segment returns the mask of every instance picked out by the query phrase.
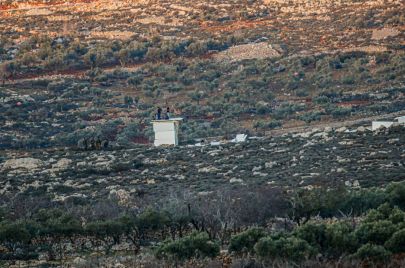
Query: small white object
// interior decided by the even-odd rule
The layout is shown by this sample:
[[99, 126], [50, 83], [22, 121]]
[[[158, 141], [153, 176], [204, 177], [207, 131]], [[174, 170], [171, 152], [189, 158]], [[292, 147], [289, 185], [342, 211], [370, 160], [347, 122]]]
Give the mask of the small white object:
[[247, 135], [245, 134], [237, 134], [236, 137], [231, 141], [236, 143], [245, 142], [247, 138]]
[[212, 146], [217, 146], [221, 145], [221, 142], [217, 141], [213, 141], [209, 144]]

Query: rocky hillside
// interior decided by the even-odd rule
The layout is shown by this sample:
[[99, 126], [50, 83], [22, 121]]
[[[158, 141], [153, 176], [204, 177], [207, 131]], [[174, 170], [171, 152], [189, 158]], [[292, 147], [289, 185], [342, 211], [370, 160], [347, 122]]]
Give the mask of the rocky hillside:
[[405, 179], [404, 127], [398, 126], [372, 133], [367, 127], [360, 126], [356, 128], [327, 128], [303, 133], [289, 134], [278, 137], [253, 139], [243, 143], [226, 143], [216, 146], [165, 148], [152, 148], [143, 146], [128, 150], [90, 151], [55, 150], [2, 153], [0, 177], [4, 178], [0, 182], [2, 196], [11, 198], [17, 196], [47, 196], [56, 202], [79, 200], [86, 203], [109, 198], [118, 198], [123, 202], [140, 198], [152, 199], [159, 198], [186, 190], [196, 194], [207, 195], [220, 189], [270, 186], [276, 188], [288, 189], [328, 187], [332, 188], [341, 185], [358, 188], [384, 185], [391, 181], [401, 181]]
[[343, 50], [383, 51], [394, 45], [403, 45], [404, 35], [404, 25], [403, 2], [398, 0], [352, 1], [348, 0], [336, 1], [306, 1], [302, 0], [286, 1], [269, 0], [259, 1], [161, 1], [146, 0], [122, 1], [85, 0], [87, 1], [7, 1], [0, 6], [0, 31], [6, 36], [21, 42], [37, 34], [45, 34], [51, 37], [59, 37], [63, 35], [70, 35], [81, 40], [126, 40], [158, 34], [167, 39], [179, 39], [191, 37], [205, 38], [216, 35], [227, 34], [243, 35], [247, 32], [260, 32], [271, 39], [271, 44], [283, 44], [288, 49], [288, 53], [301, 53]]
[[[209, 0], [205, 1], [175, 0], [0, 0], [0, 267], [248, 267], [293, 267], [371, 266], [404, 267], [405, 126], [396, 124], [386, 129], [370, 130], [371, 122], [405, 115], [405, 2], [400, 0], [289, 0]], [[150, 123], [158, 107], [169, 107], [174, 116], [183, 118], [177, 147], [153, 147], [154, 133]], [[83, 140], [103, 140], [104, 148], [83, 149]], [[239, 143], [229, 141], [239, 133], [247, 134], [249, 139]]]

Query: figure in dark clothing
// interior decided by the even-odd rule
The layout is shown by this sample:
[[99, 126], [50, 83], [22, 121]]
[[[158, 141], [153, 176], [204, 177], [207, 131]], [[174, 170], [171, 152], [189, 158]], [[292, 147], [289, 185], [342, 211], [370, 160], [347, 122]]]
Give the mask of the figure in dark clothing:
[[160, 107], [158, 107], [157, 114], [157, 120], [161, 120], [161, 118], [162, 108]]
[[96, 149], [99, 150], [101, 149], [101, 141], [100, 137], [98, 137], [95, 143]]
[[88, 138], [84, 138], [83, 144], [84, 150], [88, 150], [88, 144], [89, 146], [88, 142]]
[[102, 141], [101, 145], [103, 149], [107, 149], [108, 147], [109, 142], [108, 141], [107, 139], [106, 139]]
[[91, 150], [95, 150], [96, 148], [95, 143], [95, 139], [92, 137], [90, 140]]
[[171, 115], [170, 113], [170, 109], [171, 108], [167, 107], [166, 112], [166, 118], [167, 120], [170, 119]]

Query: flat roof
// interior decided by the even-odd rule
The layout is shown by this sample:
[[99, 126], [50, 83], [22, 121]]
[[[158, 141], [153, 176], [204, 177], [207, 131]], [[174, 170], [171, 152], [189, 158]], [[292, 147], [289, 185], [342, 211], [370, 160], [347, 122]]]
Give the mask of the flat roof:
[[163, 119], [157, 120], [151, 120], [151, 122], [174, 122], [181, 121], [184, 119], [180, 117], [178, 118]]

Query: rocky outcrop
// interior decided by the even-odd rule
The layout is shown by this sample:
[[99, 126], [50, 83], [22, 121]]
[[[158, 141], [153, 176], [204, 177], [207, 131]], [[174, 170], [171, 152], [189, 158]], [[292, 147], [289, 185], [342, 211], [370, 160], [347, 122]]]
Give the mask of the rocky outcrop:
[[41, 160], [33, 158], [28, 157], [26, 158], [10, 159], [6, 161], [3, 165], [2, 170], [5, 171], [13, 171], [16, 173], [21, 173], [25, 172], [27, 173], [31, 173], [37, 170], [43, 166], [43, 162]]

